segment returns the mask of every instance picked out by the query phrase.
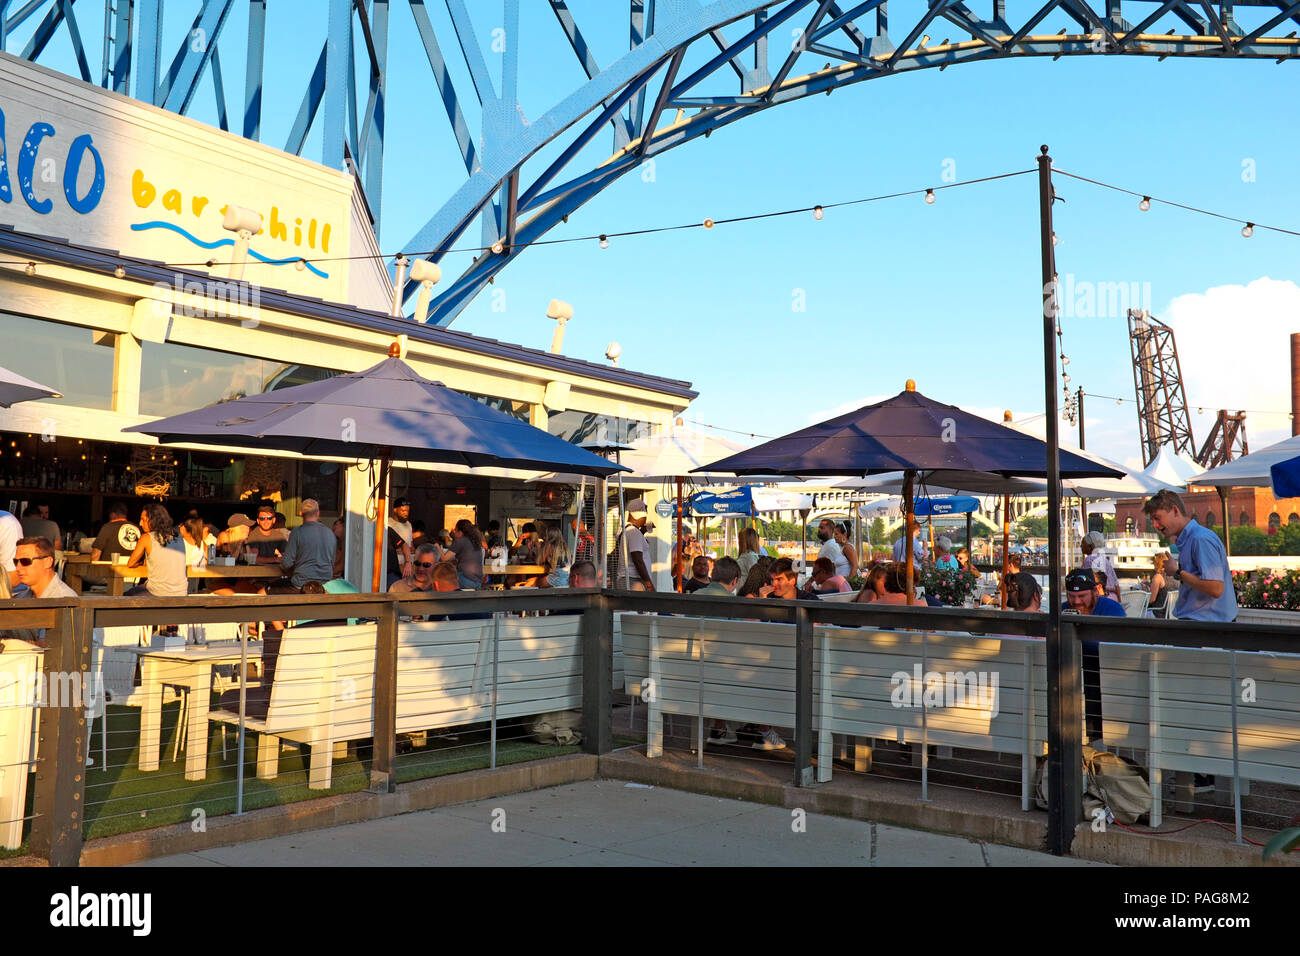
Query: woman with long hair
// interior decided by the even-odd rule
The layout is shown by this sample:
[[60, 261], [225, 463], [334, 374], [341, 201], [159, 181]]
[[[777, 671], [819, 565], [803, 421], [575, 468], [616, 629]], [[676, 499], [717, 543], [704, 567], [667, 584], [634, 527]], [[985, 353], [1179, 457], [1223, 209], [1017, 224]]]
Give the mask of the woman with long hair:
[[751, 569], [737, 592], [737, 596], [741, 597], [764, 598], [769, 596], [773, 589], [771, 574], [767, 567], [757, 563]]
[[567, 587], [569, 583], [569, 572], [570, 556], [561, 527], [557, 524], [549, 524], [546, 529], [544, 538], [538, 552], [538, 560], [548, 571], [538, 579], [538, 587]]
[[758, 531], [752, 527], [748, 527], [741, 530], [739, 536], [739, 553], [737, 558], [742, 574], [748, 575], [755, 563], [763, 554]]
[[1150, 593], [1147, 610], [1151, 616], [1164, 618], [1167, 612], [1168, 590], [1168, 582], [1164, 572], [1169, 558], [1169, 552], [1161, 551], [1153, 556], [1154, 573], [1150, 583]]
[[140, 525], [141, 535], [127, 563], [129, 567], [145, 566], [147, 577], [144, 583], [129, 590], [127, 594], [148, 594], [152, 596], [185, 596], [188, 592], [185, 543], [165, 508], [160, 503], [154, 502], [145, 506], [142, 511]]
[[855, 603], [867, 603], [882, 599], [886, 592], [884, 580], [886, 575], [886, 566], [882, 563], [876, 563], [867, 572], [863, 588], [855, 599]]
[[479, 529], [467, 519], [460, 519], [454, 526], [451, 549], [456, 559], [460, 589], [481, 589], [483, 578], [484, 542]]
[[840, 546], [844, 559], [847, 563], [847, 572], [840, 571], [837, 564], [837, 572], [846, 578], [852, 577], [858, 573], [859, 565], [859, 558], [855, 548], [850, 540], [849, 525], [845, 522], [836, 522], [833, 527], [833, 538]]

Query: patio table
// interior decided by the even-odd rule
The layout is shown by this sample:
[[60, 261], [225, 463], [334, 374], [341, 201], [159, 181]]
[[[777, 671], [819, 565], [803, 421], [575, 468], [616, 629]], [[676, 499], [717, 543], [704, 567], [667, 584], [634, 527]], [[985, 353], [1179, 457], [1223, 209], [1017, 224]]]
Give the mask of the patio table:
[[[126, 580], [140, 580], [147, 576], [144, 566], [132, 568], [107, 561], [91, 561], [87, 555], [69, 555], [65, 567], [65, 582], [78, 594], [83, 593], [84, 587], [83, 577], [89, 568], [99, 572], [107, 581], [107, 593], [111, 596], [123, 596]], [[236, 564], [231, 566], [218, 565], [207, 567], [188, 567], [187, 574], [188, 578], [223, 579], [256, 579], [275, 580], [284, 576], [284, 572], [279, 565], [258, 565]]]
[[[161, 749], [161, 713], [164, 684], [182, 687], [189, 691], [185, 779], [200, 780], [206, 776], [208, 717], [212, 685], [212, 671], [215, 666], [241, 662], [240, 646], [236, 644], [190, 646], [169, 650], [160, 650], [148, 647], [128, 649], [140, 655], [143, 698], [140, 727], [139, 766], [140, 771], [153, 771], [159, 768]], [[260, 655], [249, 648], [248, 660], [260, 660]]]

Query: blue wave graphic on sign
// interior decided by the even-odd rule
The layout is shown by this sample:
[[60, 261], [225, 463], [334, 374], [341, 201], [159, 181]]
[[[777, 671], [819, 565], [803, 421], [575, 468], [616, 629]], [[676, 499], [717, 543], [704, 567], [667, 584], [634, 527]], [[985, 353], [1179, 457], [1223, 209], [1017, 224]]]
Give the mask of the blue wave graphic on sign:
[[[161, 221], [151, 221], [131, 225], [132, 231], [145, 231], [158, 228], [168, 229], [180, 235], [201, 248], [211, 250], [226, 246], [233, 246], [235, 240], [226, 238], [211, 242], [203, 241], [175, 224]], [[250, 248], [249, 255], [261, 262], [273, 265], [288, 265], [304, 261], [306, 269], [322, 278], [329, 278], [329, 274], [314, 266], [311, 262], [294, 257], [279, 259], [273, 259], [265, 256]]]

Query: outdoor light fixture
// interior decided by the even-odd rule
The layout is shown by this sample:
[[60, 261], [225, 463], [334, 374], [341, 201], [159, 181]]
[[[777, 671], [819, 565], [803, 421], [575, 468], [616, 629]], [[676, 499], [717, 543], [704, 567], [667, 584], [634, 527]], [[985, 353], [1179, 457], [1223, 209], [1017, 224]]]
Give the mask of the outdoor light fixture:
[[933, 188], [927, 188], [925, 194], [925, 202], [928, 204], [933, 204], [936, 198]]
[[614, 367], [618, 367], [618, 361], [622, 352], [621, 345], [617, 342], [610, 342], [605, 351], [605, 355]]
[[114, 274], [117, 279], [122, 279], [126, 277], [126, 273], [124, 267], [120, 266], [115, 267]]
[[1142, 211], [1150, 211], [1151, 205], [1150, 196], [1144, 196], [1139, 204], [1139, 209]]
[[813, 209], [813, 218], [819, 221], [824, 218], [824, 211], [822, 205], [816, 205]]
[[714, 226], [714, 220], [711, 218], [705, 218], [702, 224], [705, 229], [712, 229]]
[[440, 281], [442, 274], [441, 268], [438, 264], [422, 259], [417, 259], [410, 267], [410, 277], [412, 281], [420, 282], [421, 286], [417, 299], [416, 314], [415, 318], [418, 323], [423, 324], [427, 321], [432, 289], [435, 284]]
[[26, 275], [30, 276], [34, 276], [36, 272], [36, 267], [34, 262], [29, 261], [25, 267], [25, 271]]
[[609, 242], [607, 236], [602, 233], [599, 237], [599, 247], [602, 249], [609, 249]]
[[491, 244], [491, 251], [498, 256], [504, 252], [504, 244], [499, 240], [496, 241]]
[[[242, 279], [251, 237], [262, 232], [262, 218], [261, 213], [228, 203], [223, 220], [223, 229], [236, 233], [236, 238], [232, 255], [229, 277], [233, 279]], [[209, 259], [208, 268], [212, 268], [215, 263]]]
[[1253, 234], [1253, 230], [1254, 224], [1248, 221], [1244, 228], [1242, 229], [1241, 234], [1244, 238], [1250, 238]]
[[1052, 245], [1055, 246], [1060, 244], [1060, 241], [1054, 232], [1052, 235]]
[[573, 305], [557, 299], [552, 299], [547, 307], [547, 317], [556, 320], [557, 324], [554, 331], [550, 350], [551, 354], [561, 354], [563, 345], [565, 325], [573, 316]]
[[395, 277], [393, 302], [390, 314], [395, 317], [401, 314], [402, 293], [406, 280], [407, 269], [410, 261], [404, 254], [400, 253], [395, 257], [396, 273]]
[[295, 264], [296, 271], [305, 271], [307, 263], [305, 259], [299, 258]]

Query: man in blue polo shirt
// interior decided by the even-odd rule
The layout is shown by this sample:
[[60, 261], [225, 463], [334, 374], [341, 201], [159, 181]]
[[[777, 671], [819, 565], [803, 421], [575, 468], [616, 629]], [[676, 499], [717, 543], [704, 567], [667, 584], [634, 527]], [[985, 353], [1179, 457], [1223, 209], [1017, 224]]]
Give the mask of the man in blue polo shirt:
[[1179, 619], [1206, 621], [1232, 622], [1236, 619], [1238, 610], [1225, 547], [1217, 534], [1187, 516], [1180, 497], [1172, 491], [1162, 490], [1147, 501], [1143, 509], [1159, 532], [1177, 543], [1178, 555], [1166, 561], [1165, 576], [1180, 583], [1174, 614]]

